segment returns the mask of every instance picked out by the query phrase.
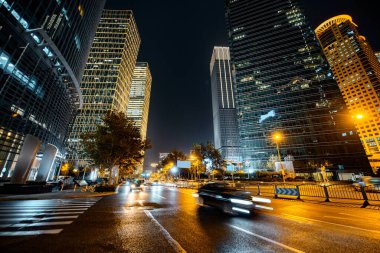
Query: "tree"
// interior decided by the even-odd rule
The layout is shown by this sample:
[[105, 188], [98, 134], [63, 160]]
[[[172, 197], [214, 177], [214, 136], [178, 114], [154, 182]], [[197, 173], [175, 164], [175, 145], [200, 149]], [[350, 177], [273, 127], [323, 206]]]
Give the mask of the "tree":
[[[81, 136], [84, 149], [89, 158], [102, 169], [108, 168], [110, 170], [115, 167], [128, 170], [135, 167], [137, 164], [141, 164], [145, 151], [151, 147], [149, 140], [142, 140], [140, 130], [135, 126], [134, 121], [127, 118], [124, 113], [120, 112], [117, 113], [110, 111], [104, 116], [102, 124], [98, 125], [97, 126], [95, 131], [85, 133]], [[110, 179], [112, 179], [112, 173], [110, 173]]]
[[206, 167], [206, 164], [209, 160], [210, 164], [209, 172], [211, 172], [214, 170], [223, 171], [226, 165], [225, 161], [219, 150], [215, 148], [213, 144], [211, 143], [207, 143], [207, 145], [201, 144], [194, 144], [192, 150], [192, 155], [202, 162], [203, 166]]
[[161, 161], [160, 165], [162, 168], [163, 174], [167, 175], [168, 174], [170, 169], [177, 164], [177, 160], [187, 160], [187, 158], [185, 154], [181, 151], [174, 149]]

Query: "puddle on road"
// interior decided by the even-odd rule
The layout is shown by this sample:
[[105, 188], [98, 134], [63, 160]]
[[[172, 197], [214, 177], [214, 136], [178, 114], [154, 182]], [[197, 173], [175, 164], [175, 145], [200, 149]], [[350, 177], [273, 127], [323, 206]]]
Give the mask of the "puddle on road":
[[152, 202], [138, 201], [134, 201], [133, 203], [129, 203], [124, 207], [126, 211], [127, 210], [152, 210], [160, 208], [163, 208], [164, 206], [160, 204]]

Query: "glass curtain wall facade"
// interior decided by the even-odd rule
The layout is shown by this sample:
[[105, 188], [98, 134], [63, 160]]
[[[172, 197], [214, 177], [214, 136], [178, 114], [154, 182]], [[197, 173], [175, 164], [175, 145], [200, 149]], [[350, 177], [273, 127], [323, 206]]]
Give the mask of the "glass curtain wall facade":
[[271, 1], [261, 0], [226, 0], [226, 15], [231, 55], [236, 70], [236, 102], [238, 110], [238, 120], [243, 160], [247, 169], [273, 169], [268, 167], [269, 156], [276, 156], [276, 146], [272, 137], [277, 130], [283, 134], [283, 141], [279, 144], [281, 156], [285, 161], [291, 161], [297, 173], [303, 171], [310, 172], [324, 165], [329, 169], [344, 169], [348, 171], [370, 171], [369, 163], [356, 132], [355, 128], [333, 76], [314, 33], [305, 16], [300, 0], [275, 0]]
[[[1, 177], [5, 178], [11, 175], [17, 164], [18, 158], [26, 136], [32, 136], [42, 145], [38, 149], [42, 156], [46, 145], [51, 145], [58, 149], [58, 153], [63, 153], [63, 144], [69, 123], [77, 111], [82, 105], [82, 98], [79, 85], [91, 44], [105, 1], [79, 0], [66, 1], [62, 0], [0, 0], [0, 165]], [[29, 165], [24, 168], [27, 172], [30, 168]], [[30, 162], [34, 164], [34, 156]]]
[[355, 124], [365, 150], [368, 156], [372, 168], [375, 173], [380, 166], [380, 64], [376, 56], [365, 37], [360, 35], [355, 24], [350, 16], [346, 15], [338, 15], [322, 23], [315, 31], [324, 51], [326, 57], [330, 65], [344, 99], [349, 110], [355, 120]]
[[119, 111], [126, 113], [128, 104], [133, 74], [140, 45], [140, 38], [132, 11], [128, 10], [104, 10], [102, 14], [88, 58], [80, 88], [83, 95], [83, 107], [80, 111], [72, 124], [67, 142], [68, 154], [67, 159], [74, 162], [79, 166], [86, 166], [89, 161], [83, 152], [83, 149], [80, 144], [80, 137], [82, 133], [95, 130], [97, 125], [101, 123], [102, 119], [106, 112], [110, 110], [118, 112]]
[[233, 84], [232, 67], [230, 60], [230, 53], [228, 47], [214, 47], [210, 64], [211, 84], [213, 116], [214, 132], [214, 146], [220, 150], [225, 160], [229, 161], [231, 163], [236, 163], [240, 162], [239, 135], [237, 121], [237, 113], [235, 104]]
[[134, 120], [137, 127], [139, 127], [142, 139], [146, 139], [148, 121], [150, 100], [152, 80], [152, 78], [148, 63], [142, 62], [137, 62], [133, 75], [130, 96], [127, 110], [127, 114], [128, 118]]

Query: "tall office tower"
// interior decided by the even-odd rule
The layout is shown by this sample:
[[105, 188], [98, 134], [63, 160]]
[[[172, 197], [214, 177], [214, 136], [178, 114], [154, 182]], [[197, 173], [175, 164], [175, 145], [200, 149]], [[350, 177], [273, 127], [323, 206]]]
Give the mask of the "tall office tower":
[[355, 124], [363, 145], [368, 156], [373, 170], [376, 172], [376, 168], [380, 168], [380, 64], [368, 42], [365, 37], [360, 35], [357, 29], [357, 25], [353, 22], [351, 17], [347, 15], [340, 15], [323, 22], [316, 30], [316, 34], [320, 42], [344, 98], [347, 106], [351, 114], [356, 117]]
[[315, 35], [306, 18], [300, 0], [255, 0], [226, 0], [226, 15], [231, 55], [236, 71], [236, 102], [238, 110], [238, 119], [241, 145], [245, 166], [253, 169], [269, 167], [270, 158], [276, 155], [276, 145], [272, 136], [277, 131], [282, 133], [284, 139], [278, 144], [282, 159], [294, 166], [296, 172], [303, 170], [310, 173], [323, 165], [330, 169], [344, 169], [354, 171], [370, 171], [369, 163], [349, 116], [343, 99]]
[[375, 52], [375, 54], [379, 62], [380, 62], [380, 52]]
[[101, 123], [102, 119], [106, 112], [110, 110], [115, 111], [127, 112], [127, 108], [133, 73], [135, 66], [140, 44], [140, 39], [139, 35], [132, 11], [128, 10], [104, 10], [101, 17], [90, 52], [81, 85], [81, 89], [83, 96], [83, 106], [75, 120], [71, 125], [70, 133], [67, 140], [68, 154], [67, 158], [79, 166], [83, 166], [87, 165], [89, 160], [83, 153], [83, 149], [80, 143], [81, 134], [85, 132], [94, 131], [97, 125]]
[[149, 109], [152, 80], [152, 78], [148, 63], [138, 62], [136, 65], [133, 76], [132, 81], [131, 89], [127, 111], [127, 115], [130, 119], [134, 120], [137, 127], [139, 127], [142, 139], [146, 139]]
[[62, 153], [63, 143], [69, 123], [77, 110], [82, 107], [82, 97], [79, 85], [91, 44], [105, 1], [79, 0], [66, 1], [56, 0], [0, 0], [0, 165], [1, 177], [5, 178], [12, 175], [11, 183], [24, 183], [28, 176], [31, 167], [38, 170], [37, 180], [42, 181], [46, 180], [51, 168], [56, 168], [55, 161], [56, 155]]
[[228, 47], [214, 47], [211, 59], [210, 66], [212, 101], [213, 114], [214, 134], [214, 146], [220, 150], [225, 160], [230, 161], [235, 163], [240, 161], [239, 135], [237, 121], [237, 113], [235, 105], [233, 83], [232, 70], [230, 60], [230, 53]]

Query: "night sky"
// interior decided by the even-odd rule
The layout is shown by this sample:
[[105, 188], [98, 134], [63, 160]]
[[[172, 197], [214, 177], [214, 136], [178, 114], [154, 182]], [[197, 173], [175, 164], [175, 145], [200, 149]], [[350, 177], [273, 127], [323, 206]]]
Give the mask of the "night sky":
[[[113, 9], [129, 9], [133, 10], [142, 42], [138, 61], [145, 61], [150, 64], [153, 80], [148, 126], [148, 137], [152, 140], [153, 148], [147, 152], [145, 163], [148, 168], [151, 162], [157, 162], [159, 152], [168, 152], [175, 148], [188, 153], [193, 143], [213, 141], [213, 133], [211, 91], [209, 73], [209, 63], [214, 45], [223, 46], [228, 46], [224, 15], [224, 0], [204, 0], [200, 1], [188, 0], [108, 0], [106, 8]], [[339, 14], [348, 14], [352, 16], [362, 35], [366, 36], [374, 50], [380, 50], [380, 23], [378, 18], [379, 12], [374, 1], [342, 0], [305, 0], [305, 7], [313, 28], [315, 28], [326, 19]]]

